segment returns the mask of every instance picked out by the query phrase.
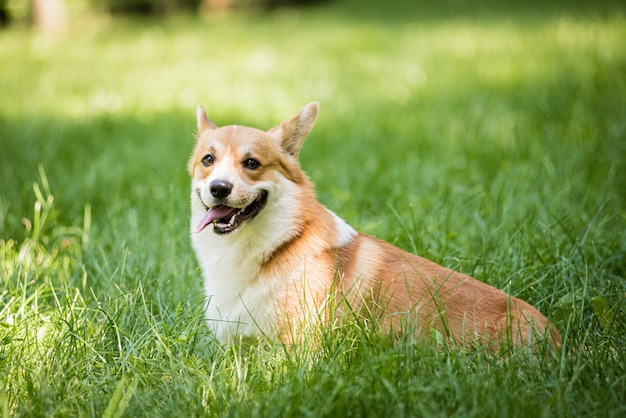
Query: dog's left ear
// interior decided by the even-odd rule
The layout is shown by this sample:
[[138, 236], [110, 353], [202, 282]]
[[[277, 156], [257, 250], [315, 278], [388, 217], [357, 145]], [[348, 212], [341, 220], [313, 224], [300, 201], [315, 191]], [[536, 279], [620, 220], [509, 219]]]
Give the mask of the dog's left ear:
[[201, 105], [197, 105], [197, 124], [198, 134], [206, 130], [216, 129], [217, 127], [207, 116], [205, 111]]
[[292, 156], [297, 157], [305, 139], [312, 129], [316, 120], [319, 108], [318, 102], [313, 102], [302, 108], [298, 114], [291, 119], [268, 131], [271, 134], [280, 138], [282, 148]]

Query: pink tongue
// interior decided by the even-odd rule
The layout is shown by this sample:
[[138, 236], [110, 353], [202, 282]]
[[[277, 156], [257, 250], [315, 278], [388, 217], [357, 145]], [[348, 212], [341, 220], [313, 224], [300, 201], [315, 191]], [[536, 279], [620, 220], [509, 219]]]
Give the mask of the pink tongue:
[[211, 223], [215, 220], [218, 219], [224, 218], [235, 213], [239, 209], [226, 206], [216, 206], [207, 210], [206, 213], [195, 229], [195, 233], [199, 233]]

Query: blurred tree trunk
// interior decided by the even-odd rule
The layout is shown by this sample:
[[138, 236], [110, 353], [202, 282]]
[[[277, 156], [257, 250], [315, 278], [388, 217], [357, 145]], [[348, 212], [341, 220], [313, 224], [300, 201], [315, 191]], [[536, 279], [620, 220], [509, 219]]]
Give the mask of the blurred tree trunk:
[[32, 0], [32, 6], [34, 23], [35, 27], [44, 32], [49, 33], [58, 33], [63, 31], [66, 27], [67, 19], [65, 5], [63, 0]]
[[203, 0], [200, 7], [205, 10], [222, 11], [228, 10], [228, 9], [232, 8], [233, 4], [233, 0]]
[[8, 25], [10, 18], [7, 7], [7, 0], [0, 0], [0, 26]]

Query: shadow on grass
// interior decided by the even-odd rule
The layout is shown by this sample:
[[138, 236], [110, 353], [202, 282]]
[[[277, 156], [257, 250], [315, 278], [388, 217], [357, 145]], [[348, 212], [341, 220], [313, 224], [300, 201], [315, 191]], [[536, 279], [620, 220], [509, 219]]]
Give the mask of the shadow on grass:
[[[150, 119], [122, 117], [109, 117], [89, 118], [85, 121], [63, 120], [47, 118], [16, 118], [1, 121], [0, 135], [4, 136], [0, 161], [0, 223], [2, 227], [2, 238], [23, 238], [24, 228], [21, 219], [31, 218], [34, 199], [33, 186], [39, 180], [38, 167], [43, 167], [49, 180], [57, 207], [61, 208], [60, 217], [74, 218], [82, 215], [84, 206], [91, 205], [95, 220], [108, 218], [112, 212], [135, 206], [152, 210], [144, 216], [149, 217], [167, 209], [169, 203], [174, 197], [184, 204], [183, 214], [187, 211], [188, 179], [186, 163], [194, 142], [192, 116], [172, 113], [153, 115]], [[74, 219], [65, 219], [70, 225]]]

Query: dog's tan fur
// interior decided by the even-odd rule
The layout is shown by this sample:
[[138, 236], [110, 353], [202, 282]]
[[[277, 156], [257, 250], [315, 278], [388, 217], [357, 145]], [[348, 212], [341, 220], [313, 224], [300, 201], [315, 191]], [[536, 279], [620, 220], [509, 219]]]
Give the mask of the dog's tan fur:
[[[517, 346], [528, 344], [547, 333], [553, 344], [560, 344], [560, 337], [542, 314], [528, 303], [510, 296], [495, 288], [370, 236], [355, 232], [317, 201], [312, 183], [298, 165], [297, 156], [304, 140], [312, 128], [318, 112], [318, 104], [312, 103], [290, 120], [267, 132], [241, 126], [217, 128], [206, 116], [200, 107], [198, 114], [198, 142], [188, 166], [194, 181], [192, 192], [192, 228], [209, 205], [202, 196], [208, 182], [215, 180], [217, 169], [224, 170], [234, 182], [232, 206], [243, 207], [253, 199], [241, 190], [253, 190], [259, 184], [282, 184], [271, 194], [266, 206], [259, 215], [229, 235], [219, 235], [207, 230], [192, 235], [195, 250], [203, 268], [210, 311], [212, 301], [217, 305], [208, 316], [209, 320], [243, 321], [245, 315], [229, 316], [240, 303], [258, 325], [260, 332], [291, 344], [312, 322], [325, 321], [332, 315], [363, 315], [389, 332], [400, 332], [412, 323], [420, 331], [435, 329], [456, 343], [468, 345], [476, 342], [499, 345], [503, 338]], [[274, 203], [274, 195], [284, 192], [290, 195], [290, 217], [278, 220], [276, 226], [263, 217], [282, 216], [280, 205]], [[254, 170], [244, 169], [239, 162], [250, 157], [257, 159], [261, 166]], [[238, 254], [241, 264], [227, 265], [229, 251], [250, 252]], [[208, 152], [215, 156], [215, 163], [207, 168], [199, 162]], [[246, 289], [258, 289], [264, 297], [246, 296]], [[224, 340], [228, 330], [216, 327], [218, 338]], [[226, 297], [224, 291], [238, 293]], [[259, 312], [257, 320], [251, 312]], [[266, 234], [274, 238], [264, 240]]]

